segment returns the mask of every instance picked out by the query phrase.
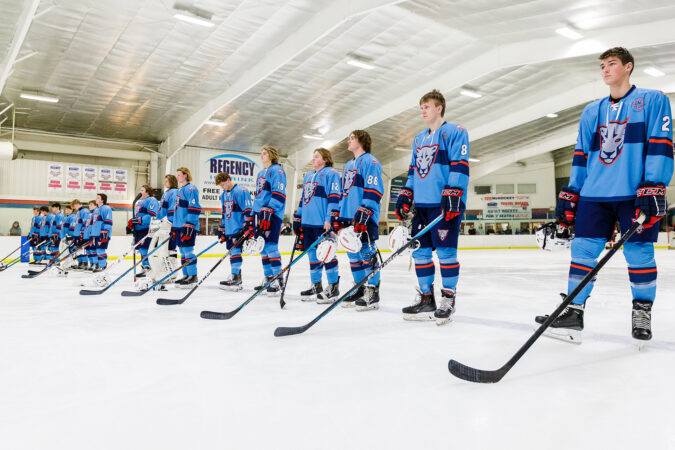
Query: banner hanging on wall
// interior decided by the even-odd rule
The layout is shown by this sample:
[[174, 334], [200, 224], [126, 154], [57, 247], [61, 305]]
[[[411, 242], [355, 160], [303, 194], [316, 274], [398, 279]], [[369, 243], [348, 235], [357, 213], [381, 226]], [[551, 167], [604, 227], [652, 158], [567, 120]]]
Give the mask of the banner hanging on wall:
[[67, 166], [66, 179], [66, 192], [79, 194], [82, 188], [82, 170], [81, 166], [74, 166], [71, 165]]
[[63, 178], [63, 165], [59, 164], [48, 164], [48, 184], [47, 188], [48, 192], [62, 192], [64, 187]]
[[110, 168], [99, 168], [99, 181], [104, 182], [111, 183], [113, 180], [113, 170]]
[[507, 220], [532, 219], [530, 197], [526, 195], [488, 195], [483, 197], [484, 206], [483, 219], [488, 220]]
[[98, 176], [98, 172], [96, 167], [87, 166], [83, 168], [83, 184], [82, 189], [83, 193], [89, 195], [93, 195], [96, 193], [98, 184], [97, 181]]
[[126, 169], [115, 169], [114, 174], [114, 181], [117, 183], [127, 183], [128, 173]]
[[234, 152], [223, 153], [219, 151], [201, 149], [200, 152], [200, 161], [199, 182], [198, 186], [201, 194], [200, 201], [202, 208], [221, 208], [219, 198], [221, 190], [215, 183], [215, 178], [218, 173], [227, 171], [234, 183], [247, 188], [251, 194], [255, 194], [255, 187], [256, 175], [262, 168], [261, 164], [256, 162], [248, 157]]
[[115, 183], [114, 186], [114, 191], [117, 196], [121, 197], [125, 197], [127, 193], [127, 185], [124, 183]]

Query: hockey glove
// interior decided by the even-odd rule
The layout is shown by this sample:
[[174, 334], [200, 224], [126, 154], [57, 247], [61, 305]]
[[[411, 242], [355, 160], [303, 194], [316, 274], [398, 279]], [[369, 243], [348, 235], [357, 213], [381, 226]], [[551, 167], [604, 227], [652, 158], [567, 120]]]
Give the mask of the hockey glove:
[[575, 222], [576, 211], [579, 198], [579, 192], [577, 189], [570, 187], [563, 187], [558, 196], [556, 211], [556, 218], [558, 222], [564, 226], [573, 226]]
[[402, 188], [398, 196], [396, 206], [396, 216], [398, 220], [403, 221], [408, 219], [408, 214], [410, 210], [413, 200], [413, 191], [407, 188]]
[[365, 232], [367, 231], [367, 223], [373, 214], [373, 211], [361, 205], [357, 210], [353, 220], [354, 230], [356, 233]]
[[225, 228], [224, 226], [220, 226], [218, 229], [218, 233], [217, 235], [220, 243], [224, 243], [226, 241]]
[[31, 237], [31, 246], [36, 247], [39, 243], [39, 235], [38, 233], [34, 233]]
[[445, 221], [449, 221], [460, 215], [464, 209], [464, 205], [462, 201], [463, 189], [456, 187], [450, 187], [446, 186], [442, 191], [441, 204], [441, 212]]
[[348, 225], [347, 221], [341, 220], [340, 221], [339, 215], [340, 217], [340, 212], [335, 210], [332, 210], [330, 216], [332, 231], [335, 233], [337, 233]]
[[137, 216], [131, 219], [130, 218], [130, 223], [134, 224], [135, 225], [140, 225], [142, 222], [142, 218]]
[[297, 243], [295, 246], [295, 250], [300, 251], [300, 252], [304, 251], [304, 240], [302, 235], [300, 235], [299, 237], [298, 235]]
[[190, 240], [194, 234], [194, 225], [190, 224], [185, 224], [181, 229], [181, 237], [180, 239], [182, 242]]
[[241, 232], [242, 234], [248, 232], [248, 234], [249, 238], [254, 236], [254, 229], [255, 219], [254, 215], [247, 215], [249, 216], [245, 216], [243, 228]]
[[108, 231], [104, 231], [102, 230], [99, 237], [98, 238], [97, 247], [101, 247], [103, 245], [107, 244], [109, 241], [109, 233]]
[[51, 235], [51, 241], [50, 245], [54, 247], [58, 246], [59, 244], [59, 235], [58, 233], [54, 233], [52, 234]]
[[134, 228], [133, 219], [129, 219], [128, 222], [126, 229], [126, 234], [130, 234], [132, 233]]
[[651, 227], [657, 223], [665, 214], [667, 210], [666, 189], [665, 185], [661, 183], [646, 182], [639, 185], [637, 192], [637, 197], [634, 205], [636, 209], [635, 214], [636, 219], [642, 211], [646, 217], [642, 227], [647, 228]]
[[270, 229], [274, 212], [273, 208], [266, 207], [261, 208], [259, 215], [260, 220], [259, 226], [261, 230], [266, 231]]
[[293, 217], [293, 225], [292, 223], [293, 228], [293, 232], [296, 236], [300, 236], [301, 235], [303, 231], [301, 223], [301, 216], [297, 214], [294, 214]]

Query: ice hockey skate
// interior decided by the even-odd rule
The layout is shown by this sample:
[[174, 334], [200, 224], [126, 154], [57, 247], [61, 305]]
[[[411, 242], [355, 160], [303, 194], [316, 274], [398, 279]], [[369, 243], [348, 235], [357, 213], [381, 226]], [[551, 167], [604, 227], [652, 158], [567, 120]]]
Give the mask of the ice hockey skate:
[[344, 308], [351, 308], [355, 306], [355, 301], [363, 296], [364, 288], [365, 287], [361, 286], [351, 294], [343, 300], [341, 306]]
[[325, 304], [334, 303], [338, 299], [340, 294], [339, 289], [339, 279], [334, 283], [329, 283], [326, 289], [321, 292], [317, 295], [316, 300], [317, 304]]
[[451, 289], [447, 289], [443, 288], [441, 291], [441, 301], [439, 305], [434, 313], [434, 317], [438, 326], [443, 325], [447, 323], [452, 320], [451, 317], [455, 310], [455, 292]]
[[[571, 304], [563, 310], [563, 311], [552, 323], [542, 335], [574, 344], [582, 344], [581, 333], [584, 327], [583, 319], [584, 309], [584, 305], [579, 305]], [[542, 324], [548, 319], [548, 315], [538, 316], [534, 319], [538, 324]], [[535, 325], [535, 330], [539, 327]], [[560, 294], [564, 297], [566, 295]]]
[[240, 291], [243, 289], [241, 273], [236, 274], [231, 274], [228, 279], [220, 282], [220, 289], [227, 291], [231, 291], [235, 292]]
[[637, 340], [638, 350], [642, 350], [646, 342], [652, 339], [651, 324], [651, 316], [652, 302], [648, 301], [635, 299], [633, 300], [632, 319], [632, 337]]
[[301, 291], [300, 296], [302, 301], [314, 301], [317, 297], [317, 295], [323, 292], [323, 287], [321, 282], [313, 283], [308, 289]]
[[355, 306], [357, 311], [366, 311], [379, 309], [379, 286], [374, 286], [366, 284], [364, 288], [362, 297], [357, 299], [355, 302]]
[[433, 284], [431, 288], [431, 293], [423, 294], [419, 288], [416, 288], [416, 296], [413, 304], [402, 309], [403, 317], [404, 320], [415, 321], [425, 321], [434, 320], [434, 312], [436, 311], [436, 307]]

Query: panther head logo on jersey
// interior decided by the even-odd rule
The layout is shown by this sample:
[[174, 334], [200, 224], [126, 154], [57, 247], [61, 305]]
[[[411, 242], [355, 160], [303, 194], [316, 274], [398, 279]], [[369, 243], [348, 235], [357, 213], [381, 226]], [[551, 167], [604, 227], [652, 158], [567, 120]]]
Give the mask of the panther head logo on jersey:
[[266, 177], [265, 176], [261, 176], [257, 178], [256, 187], [256, 191], [255, 195], [258, 196], [262, 191], [265, 185], [266, 179]]
[[352, 169], [347, 171], [344, 173], [344, 178], [343, 189], [345, 192], [349, 192], [354, 183], [355, 178], [357, 171], [356, 169]]
[[626, 127], [628, 122], [628, 118], [623, 122], [610, 122], [608, 126], [600, 126], [599, 128], [601, 140], [601, 148], [599, 158], [603, 164], [608, 165], [613, 164], [622, 152], [625, 137]]
[[230, 219], [232, 214], [234, 201], [232, 200], [226, 200], [223, 205], [224, 209], [224, 213], [227, 220], [229, 220]]
[[315, 182], [311, 181], [313, 182], [308, 182], [304, 183], [303, 188], [303, 201], [304, 205], [305, 205], [309, 204], [315, 193], [318, 182]]
[[439, 146], [438, 144], [434, 144], [429, 146], [426, 145], [421, 147], [417, 147], [416, 152], [415, 167], [418, 174], [423, 180], [430, 172], [431, 168], [434, 164], [437, 153]]

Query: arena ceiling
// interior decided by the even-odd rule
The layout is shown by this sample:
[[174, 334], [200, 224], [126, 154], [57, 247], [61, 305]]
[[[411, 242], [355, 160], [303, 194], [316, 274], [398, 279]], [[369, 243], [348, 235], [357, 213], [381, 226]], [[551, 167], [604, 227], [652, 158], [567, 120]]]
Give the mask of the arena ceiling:
[[[2, 6], [0, 87], [4, 104], [14, 103], [17, 109], [16, 124], [20, 129], [157, 144], [170, 157], [186, 145], [255, 152], [263, 145], [276, 145], [296, 168], [308, 163], [315, 146], [331, 147], [338, 163], [349, 159], [344, 139], [352, 129], [367, 129], [373, 137], [373, 151], [391, 176], [404, 171], [410, 160], [409, 146], [412, 136], [424, 127], [416, 105], [420, 96], [434, 87], [442, 90], [448, 101], [446, 119], [467, 126], [471, 139], [474, 178], [519, 160], [570, 145], [574, 140], [579, 113], [585, 104], [608, 93], [599, 76], [598, 52], [617, 44], [632, 49], [637, 61], [633, 81], [640, 86], [675, 92], [675, 5], [671, 0], [586, 1], [424, 0], [200, 0], [191, 2], [168, 0], [120, 0], [113, 2], [89, 0], [0, 1]], [[176, 19], [176, 13], [209, 19], [212, 26], [202, 26]], [[56, 104], [20, 98], [23, 92], [59, 98]], [[555, 32], [565, 26], [583, 36], [575, 41]], [[657, 78], [643, 72], [651, 65], [666, 74]], [[480, 94], [478, 98], [461, 95], [462, 90]]]

